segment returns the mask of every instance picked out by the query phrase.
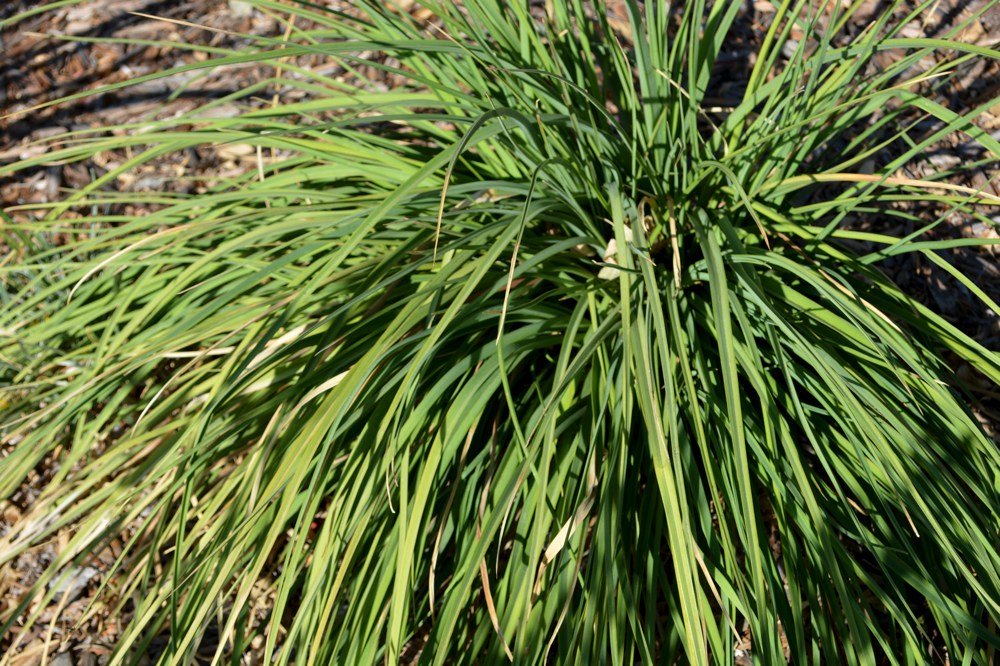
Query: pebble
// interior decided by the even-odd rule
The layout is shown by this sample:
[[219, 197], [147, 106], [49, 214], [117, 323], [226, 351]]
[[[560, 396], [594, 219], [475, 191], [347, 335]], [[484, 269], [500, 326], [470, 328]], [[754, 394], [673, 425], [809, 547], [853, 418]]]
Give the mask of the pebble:
[[71, 656], [68, 652], [64, 652], [59, 654], [50, 661], [48, 662], [50, 666], [74, 666], [73, 660]]

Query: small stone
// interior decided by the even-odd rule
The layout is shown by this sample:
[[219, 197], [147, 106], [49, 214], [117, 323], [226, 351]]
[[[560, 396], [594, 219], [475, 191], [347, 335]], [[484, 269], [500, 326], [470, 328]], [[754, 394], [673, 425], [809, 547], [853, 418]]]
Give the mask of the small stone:
[[229, 0], [229, 7], [235, 17], [241, 18], [250, 16], [253, 12], [253, 6], [248, 2], [241, 0]]
[[783, 45], [781, 50], [781, 54], [787, 59], [791, 59], [794, 57], [797, 50], [799, 46], [799, 41], [792, 39], [788, 39]]
[[71, 656], [68, 652], [64, 652], [59, 654], [50, 661], [48, 663], [52, 666], [74, 666], [73, 660]]

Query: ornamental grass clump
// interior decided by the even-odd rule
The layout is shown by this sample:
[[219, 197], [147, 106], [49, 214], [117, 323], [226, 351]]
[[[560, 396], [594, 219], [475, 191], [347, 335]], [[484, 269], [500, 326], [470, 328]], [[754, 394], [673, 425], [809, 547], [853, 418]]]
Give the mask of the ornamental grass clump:
[[[847, 3], [781, 2], [747, 72], [718, 65], [743, 3], [625, 1], [626, 19], [609, 21], [604, 4], [578, 0], [419, 2], [419, 13], [355, 0], [349, 12], [253, 0], [259, 10], [294, 17], [285, 39], [253, 38], [257, 47], [234, 53], [208, 48], [208, 60], [132, 81], [249, 62], [275, 64], [276, 77], [176, 118], [75, 132], [55, 151], [0, 168], [0, 176], [128, 148], [132, 157], [24, 222], [2, 224], [8, 254], [0, 269], [0, 434], [4, 446], [0, 497], [9, 498], [40, 463], [55, 460], [54, 479], [3, 539], [0, 563], [69, 529], [73, 536], [18, 607], [2, 611], [2, 632], [16, 634], [40, 622], [67, 571], [117, 535], [130, 537], [99, 597], [126, 621], [113, 663], [129, 663], [154, 649], [160, 664], [189, 663], [209, 645], [213, 663], [234, 663], [256, 643], [266, 664], [495, 663], [731, 664], [742, 653], [762, 664], [994, 664], [1000, 644], [1000, 454], [969, 409], [976, 399], [952, 374], [958, 362], [997, 384], [1000, 358], [894, 284], [882, 265], [890, 257], [919, 252], [997, 312], [990, 296], [945, 260], [944, 250], [990, 240], [944, 240], [926, 235], [950, 213], [982, 217], [999, 200], [961, 183], [961, 172], [1000, 157], [1000, 145], [976, 123], [995, 98], [964, 114], [935, 102], [935, 92], [969, 61], [1000, 57], [999, 51], [959, 41], [962, 25], [926, 40], [902, 32], [935, 4], [891, 2], [860, 31]], [[194, 194], [109, 192], [119, 175], [169, 153], [232, 143], [258, 149], [259, 167]], [[955, 132], [979, 147], [983, 159], [931, 177], [913, 177], [905, 168]], [[292, 87], [303, 101], [258, 105], [256, 96]], [[918, 225], [904, 238], [881, 232], [901, 217]], [[739, 84], [731, 103], [714, 101], [721, 80]], [[295, 65], [305, 54], [337, 66], [320, 72]], [[115, 213], [138, 200], [152, 205], [142, 216]], [[236, 116], [210, 113], [223, 102], [242, 108]]]

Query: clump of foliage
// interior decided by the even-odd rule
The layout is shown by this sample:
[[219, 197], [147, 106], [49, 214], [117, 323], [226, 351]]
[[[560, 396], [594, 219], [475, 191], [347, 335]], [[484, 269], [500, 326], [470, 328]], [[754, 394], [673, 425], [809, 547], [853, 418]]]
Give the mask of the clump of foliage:
[[[134, 157], [27, 223], [2, 225], [9, 254], [0, 269], [2, 497], [9, 497], [43, 458], [59, 461], [54, 480], [4, 540], [0, 563], [72, 525], [75, 536], [33, 590], [42, 601], [54, 598], [59, 573], [116, 534], [133, 534], [105, 597], [135, 603], [116, 658], [129, 662], [167, 633], [161, 663], [190, 663], [208, 631], [220, 634], [214, 661], [237, 660], [255, 636], [265, 637], [265, 663], [615, 663], [731, 664], [745, 632], [760, 663], [992, 663], [1000, 614], [1000, 453], [972, 416], [945, 357], [960, 360], [996, 383], [1000, 359], [893, 284], [879, 267], [887, 257], [921, 252], [996, 310], [988, 296], [939, 256], [958, 241], [925, 240], [937, 217], [906, 238], [877, 233], [881, 220], [914, 215], [914, 200], [972, 215], [990, 198], [946, 179], [907, 179], [902, 169], [950, 133], [963, 132], [996, 159], [1000, 145], [976, 126], [976, 112], [962, 115], [935, 103], [929, 93], [966, 61], [1000, 53], [954, 39], [963, 26], [934, 40], [900, 36], [901, 28], [934, 5], [894, 2], [857, 34], [848, 3], [780, 2], [735, 106], [710, 109], [719, 60], [742, 3], [626, 1], [628, 24], [610, 24], [601, 1], [421, 1], [421, 18], [376, 2], [354, 1], [351, 13], [253, 0], [259, 9], [297, 17], [285, 40], [256, 38], [257, 47], [155, 75], [250, 62], [280, 62], [277, 77], [218, 102], [245, 105], [235, 118], [209, 113], [214, 103], [178, 119], [77, 133], [51, 154], [0, 169], [0, 175], [129, 147]], [[170, 152], [231, 143], [261, 148], [260, 168], [198, 194], [139, 195], [104, 191], [121, 173]], [[270, 86], [306, 91], [307, 101], [262, 105], [251, 101]], [[339, 65], [339, 76], [297, 68], [288, 58], [313, 54]], [[27, 600], [0, 619], [6, 633], [36, 621]], [[146, 216], [115, 215], [116, 205], [143, 199], [158, 205]], [[938, 122], [938, 131], [915, 139], [914, 112]], [[264, 618], [254, 613], [262, 585], [270, 596]], [[872, 58], [889, 49], [897, 55], [879, 71]], [[386, 91], [370, 80], [380, 71], [395, 83]], [[872, 219], [867, 232], [845, 222]]]

